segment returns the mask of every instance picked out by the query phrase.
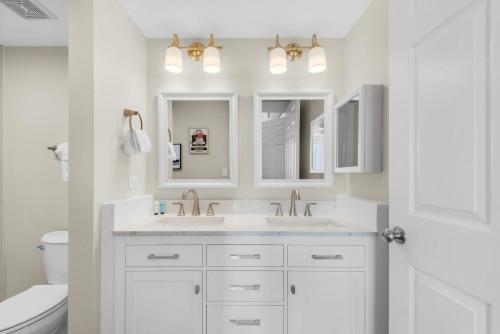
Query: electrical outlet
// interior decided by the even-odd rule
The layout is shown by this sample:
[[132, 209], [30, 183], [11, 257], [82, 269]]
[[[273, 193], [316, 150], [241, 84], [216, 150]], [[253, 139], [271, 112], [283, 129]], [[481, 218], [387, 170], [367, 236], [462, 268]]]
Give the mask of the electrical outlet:
[[222, 177], [226, 177], [228, 176], [228, 172], [227, 168], [222, 168]]
[[129, 189], [136, 189], [138, 187], [139, 183], [139, 181], [137, 176], [130, 176], [129, 179]]

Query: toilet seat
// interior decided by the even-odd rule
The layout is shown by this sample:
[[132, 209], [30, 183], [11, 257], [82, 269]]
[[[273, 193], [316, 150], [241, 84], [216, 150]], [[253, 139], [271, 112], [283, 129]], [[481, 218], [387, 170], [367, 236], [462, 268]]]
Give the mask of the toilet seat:
[[67, 285], [36, 285], [0, 303], [0, 334], [13, 332], [49, 317], [54, 314], [66, 312], [67, 294]]

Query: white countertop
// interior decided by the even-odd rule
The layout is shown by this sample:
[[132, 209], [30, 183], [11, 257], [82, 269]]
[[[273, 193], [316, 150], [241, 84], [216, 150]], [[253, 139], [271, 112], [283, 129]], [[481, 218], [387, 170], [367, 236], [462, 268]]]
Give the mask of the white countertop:
[[[326, 225], [320, 225], [313, 222], [301, 222], [297, 225], [286, 223], [287, 220], [302, 219], [307, 219], [312, 217], [290, 217], [285, 216], [277, 218], [284, 220], [282, 225], [279, 221], [272, 224], [267, 223], [266, 218], [274, 217], [268, 215], [258, 214], [221, 214], [212, 217], [223, 217], [225, 221], [221, 222], [194, 223], [188, 222], [191, 216], [178, 217], [176, 215], [168, 214], [161, 216], [113, 228], [113, 235], [328, 235], [351, 236], [374, 236], [377, 232], [366, 227], [353, 225], [352, 223], [338, 221], [332, 216], [316, 216], [311, 219], [329, 219], [333, 223]], [[199, 216], [200, 219], [212, 219], [214, 218], [203, 216]], [[175, 220], [175, 222], [166, 222], [169, 220]]]

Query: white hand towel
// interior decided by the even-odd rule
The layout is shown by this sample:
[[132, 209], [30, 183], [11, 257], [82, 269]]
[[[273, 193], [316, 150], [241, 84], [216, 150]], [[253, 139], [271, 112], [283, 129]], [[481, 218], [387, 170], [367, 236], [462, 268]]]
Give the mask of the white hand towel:
[[62, 142], [64, 143], [59, 144], [54, 152], [57, 160], [61, 161], [61, 166], [63, 182], [68, 182], [69, 176], [69, 147], [67, 142]]
[[168, 155], [170, 160], [175, 161], [173, 160], [177, 160], [177, 155], [175, 151], [173, 143], [169, 142], [168, 145], [169, 154]]
[[127, 132], [126, 141], [124, 147], [126, 153], [130, 155], [131, 154], [145, 154], [151, 151], [151, 143], [149, 138], [146, 132], [142, 130], [136, 129], [132, 129]]

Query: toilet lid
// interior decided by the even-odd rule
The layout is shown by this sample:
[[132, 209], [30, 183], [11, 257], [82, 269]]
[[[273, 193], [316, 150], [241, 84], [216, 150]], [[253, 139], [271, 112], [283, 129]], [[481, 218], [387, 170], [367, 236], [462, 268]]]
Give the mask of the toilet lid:
[[18, 294], [0, 303], [0, 331], [16, 326], [37, 317], [50, 310], [62, 302], [67, 298], [67, 285], [35, 285], [21, 293]]

